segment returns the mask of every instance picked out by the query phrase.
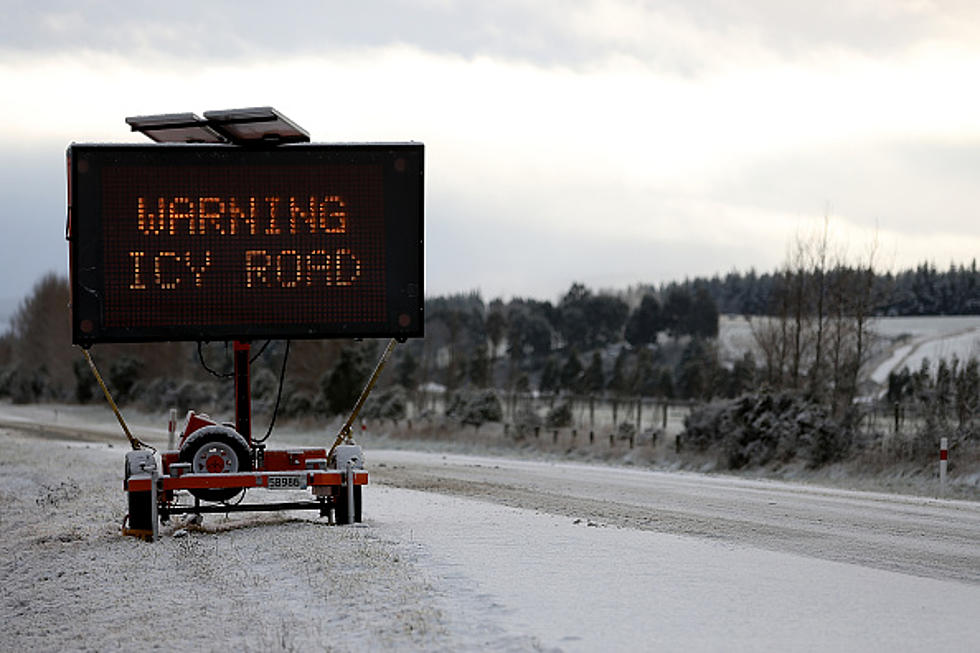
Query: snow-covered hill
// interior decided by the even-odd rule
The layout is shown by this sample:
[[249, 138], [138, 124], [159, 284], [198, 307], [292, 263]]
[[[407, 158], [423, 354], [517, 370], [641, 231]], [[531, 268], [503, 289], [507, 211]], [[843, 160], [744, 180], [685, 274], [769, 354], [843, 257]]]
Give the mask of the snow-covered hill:
[[[980, 357], [980, 316], [928, 316], [924, 317], [886, 317], [873, 319], [872, 329], [878, 337], [872, 360], [862, 369], [867, 379], [879, 385], [886, 384], [889, 372], [907, 366], [914, 371], [920, 366], [923, 358], [928, 358], [934, 366], [939, 358], [951, 359], [955, 355], [962, 361], [972, 356]], [[755, 353], [758, 362], [758, 348], [753, 337], [752, 323], [744, 317], [727, 315], [720, 318], [719, 339], [722, 360], [730, 363], [740, 357], [747, 351]], [[758, 323], [759, 318], [752, 318]]]

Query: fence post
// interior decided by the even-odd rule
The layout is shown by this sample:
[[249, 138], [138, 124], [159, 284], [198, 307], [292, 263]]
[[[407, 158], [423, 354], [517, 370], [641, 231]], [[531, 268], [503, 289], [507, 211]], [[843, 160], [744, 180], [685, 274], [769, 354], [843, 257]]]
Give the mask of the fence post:
[[590, 445], [594, 443], [594, 430], [590, 430], [589, 433], [589, 441]]
[[636, 417], [637, 424], [636, 425], [636, 431], [638, 432], [642, 431], [642, 396], [638, 396], [637, 400]]
[[666, 434], [668, 419], [668, 413], [669, 403], [665, 400], [663, 404], [662, 411], [662, 428]]
[[940, 495], [941, 497], [945, 496], [947, 469], [948, 463], [948, 439], [944, 437], [940, 441], [940, 465], [939, 469], [940, 473]]

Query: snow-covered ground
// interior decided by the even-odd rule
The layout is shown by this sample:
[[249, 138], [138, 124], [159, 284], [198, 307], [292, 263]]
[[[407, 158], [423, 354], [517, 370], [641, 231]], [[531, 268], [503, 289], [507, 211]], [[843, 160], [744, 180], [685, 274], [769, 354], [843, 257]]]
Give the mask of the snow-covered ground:
[[887, 359], [876, 365], [870, 375], [871, 380], [880, 384], [885, 383], [890, 372], [907, 367], [912, 371], [918, 370], [925, 358], [929, 360], [932, 373], [936, 368], [936, 364], [941, 358], [950, 361], [955, 355], [961, 362], [972, 357], [980, 357], [980, 317], [948, 317], [944, 318], [890, 318], [879, 327], [879, 333], [896, 341]]
[[476, 619], [481, 617], [506, 632], [527, 635], [545, 648], [578, 651], [668, 650], [673, 651], [843, 650], [865, 651], [972, 650], [980, 634], [980, 588], [975, 584], [925, 578], [731, 544], [727, 542], [615, 527], [461, 498], [377, 487], [371, 493], [370, 523], [418, 546], [418, 562]]
[[[0, 641], [4, 650], [131, 650], [138, 647], [186, 650], [606, 650], [803, 650], [973, 651], [980, 636], [980, 504], [816, 488], [783, 483], [594, 466], [398, 451], [367, 451], [373, 482], [365, 491], [365, 523], [355, 527], [330, 527], [307, 513], [206, 516], [202, 528], [180, 535], [179, 524], [169, 526], [159, 542], [148, 544], [118, 535], [126, 504], [120, 486], [124, 447], [112, 430], [111, 415], [64, 410], [55, 426], [0, 427]], [[153, 443], [162, 444], [163, 432], [141, 429]], [[73, 429], [85, 440], [64, 441]]]

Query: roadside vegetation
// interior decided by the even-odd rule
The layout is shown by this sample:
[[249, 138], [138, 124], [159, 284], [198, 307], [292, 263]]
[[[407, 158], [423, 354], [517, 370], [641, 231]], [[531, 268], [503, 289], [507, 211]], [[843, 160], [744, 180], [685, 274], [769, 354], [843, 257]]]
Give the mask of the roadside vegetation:
[[[455, 424], [462, 428], [500, 422], [514, 440], [549, 429], [571, 428], [596, 438], [596, 410], [611, 412], [610, 437], [656, 439], [653, 406], [677, 406], [689, 413], [675, 448], [680, 455], [713, 456], [720, 468], [742, 469], [799, 462], [815, 469], [870, 452], [924, 464], [934, 461], [940, 437], [980, 461], [980, 375], [976, 356], [927, 361], [918, 370], [895, 369], [884, 390], [868, 385], [866, 367], [875, 346], [872, 325], [876, 316], [950, 311], [980, 315], [980, 277], [975, 262], [940, 272], [928, 264], [893, 275], [876, 274], [873, 250], [861, 261], [846, 261], [824, 232], [796, 240], [782, 269], [764, 275], [731, 273], [725, 277], [598, 292], [576, 282], [556, 303], [518, 297], [487, 302], [476, 292], [427, 299], [425, 338], [400, 345], [363, 415], [368, 419]], [[347, 412], [380, 354], [380, 342], [335, 341], [253, 342], [252, 391], [256, 418], [325, 418]], [[10, 330], [0, 338], [0, 396], [16, 403], [103, 401], [102, 394], [79, 351], [71, 347], [67, 310], [69, 291], [66, 279], [50, 274], [39, 281], [11, 320]], [[149, 411], [194, 409], [222, 416], [234, 411], [230, 343], [161, 343], [136, 345], [100, 345], [92, 351], [117, 403]], [[751, 322], [756, 347], [724, 365], [718, 351], [719, 307], [757, 316]]]

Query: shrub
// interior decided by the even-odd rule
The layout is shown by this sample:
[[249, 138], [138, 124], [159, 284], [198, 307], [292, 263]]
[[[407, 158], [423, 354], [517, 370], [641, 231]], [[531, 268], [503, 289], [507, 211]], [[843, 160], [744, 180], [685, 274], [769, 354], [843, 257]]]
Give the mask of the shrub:
[[[170, 378], [157, 377], [149, 380], [136, 382], [131, 390], [131, 400], [138, 403], [141, 408], [152, 411], [157, 410], [167, 410], [173, 407], [177, 407], [178, 389], [178, 383]], [[196, 410], [200, 409], [192, 407]]]
[[364, 416], [378, 419], [389, 419], [396, 422], [406, 417], [408, 400], [406, 391], [401, 385], [394, 385], [369, 398], [364, 408]]
[[185, 414], [189, 410], [193, 410], [196, 412], [210, 412], [215, 399], [215, 394], [214, 389], [210, 383], [190, 381], [183, 381], [176, 389], [174, 400], [178, 410], [179, 415]]
[[618, 424], [616, 431], [616, 437], [621, 440], [628, 440], [631, 438], [635, 437], [637, 429], [633, 423], [627, 421], [623, 421]]
[[534, 411], [530, 405], [526, 403], [522, 403], [517, 409], [514, 417], [515, 425], [514, 435], [515, 439], [525, 438], [532, 434], [535, 428], [542, 426], [542, 420], [538, 414]]
[[458, 421], [465, 425], [479, 426], [486, 422], [498, 422], [502, 419], [503, 411], [501, 402], [495, 391], [488, 389], [475, 391], [461, 391], [454, 393], [447, 401], [446, 416]]
[[374, 345], [368, 342], [351, 345], [341, 350], [340, 357], [333, 369], [320, 379], [321, 393], [330, 414], [335, 415], [346, 413], [354, 406], [361, 392], [363, 385], [371, 374]]
[[302, 390], [289, 391], [287, 396], [287, 390], [284, 389], [284, 395], [280, 403], [280, 410], [282, 415], [286, 417], [297, 417], [312, 414], [315, 404], [315, 397], [309, 392]]
[[724, 464], [733, 469], [787, 462], [797, 458], [805, 460], [810, 466], [817, 467], [839, 460], [847, 453], [853, 438], [853, 432], [833, 419], [827, 409], [800, 396], [785, 392], [762, 392], [742, 396], [734, 400], [709, 404], [693, 411], [685, 420], [685, 430], [681, 435], [681, 441], [699, 451], [716, 448], [722, 456]]
[[549, 410], [545, 418], [545, 425], [549, 428], [558, 428], [571, 426], [573, 419], [571, 404], [567, 402], [562, 402]]
[[5, 383], [12, 402], [16, 404], [27, 404], [54, 397], [54, 393], [50, 386], [47, 371], [44, 365], [38, 368], [25, 369], [22, 365], [15, 365], [8, 370], [9, 377]]
[[7, 365], [0, 368], [0, 397], [9, 396], [14, 374], [13, 365]]
[[138, 378], [143, 367], [143, 361], [137, 358], [128, 356], [121, 356], [110, 363], [107, 378], [108, 385], [113, 391], [114, 399], [121, 404], [129, 400], [131, 391]]
[[72, 366], [75, 379], [75, 398], [78, 403], [86, 403], [92, 400], [95, 396], [97, 388], [97, 383], [86, 361], [80, 358], [76, 358], [73, 362]]

